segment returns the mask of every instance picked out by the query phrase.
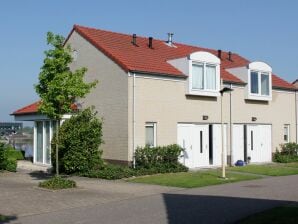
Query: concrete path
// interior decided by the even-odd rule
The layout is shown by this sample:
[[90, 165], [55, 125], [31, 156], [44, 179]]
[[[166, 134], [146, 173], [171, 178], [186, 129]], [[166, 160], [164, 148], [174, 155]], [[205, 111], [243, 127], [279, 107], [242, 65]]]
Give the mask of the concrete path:
[[41, 177], [38, 173], [25, 174], [21, 173], [0, 173], [0, 215], [12, 216], [8, 223], [102, 223], [217, 223], [231, 223], [250, 214], [283, 204], [298, 203], [298, 175], [292, 176], [268, 178], [257, 180], [193, 189], [184, 189], [129, 183], [122, 181], [106, 181], [102, 180], [76, 177], [74, 178], [78, 184], [78, 189], [54, 192], [40, 189], [36, 187]]

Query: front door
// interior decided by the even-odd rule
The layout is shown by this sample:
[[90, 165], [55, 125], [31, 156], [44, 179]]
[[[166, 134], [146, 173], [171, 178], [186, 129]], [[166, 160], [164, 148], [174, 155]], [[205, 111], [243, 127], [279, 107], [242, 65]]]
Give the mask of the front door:
[[271, 144], [271, 125], [247, 125], [247, 156], [251, 158], [250, 162], [270, 162], [271, 160], [271, 155], [272, 151]]
[[194, 168], [198, 167], [207, 166], [209, 165], [209, 152], [208, 125], [188, 124], [178, 124], [178, 144], [185, 149], [179, 161], [186, 166], [190, 168]]
[[256, 125], [247, 125], [247, 156], [250, 157], [250, 161], [253, 162], [259, 162], [260, 154], [259, 156], [260, 152], [259, 137], [260, 137], [258, 133], [259, 133], [258, 126]]

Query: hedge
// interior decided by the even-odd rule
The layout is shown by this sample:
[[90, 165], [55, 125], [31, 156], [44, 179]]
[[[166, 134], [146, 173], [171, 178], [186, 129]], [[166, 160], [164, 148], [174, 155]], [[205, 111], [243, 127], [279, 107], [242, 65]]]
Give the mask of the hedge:
[[273, 157], [273, 161], [276, 162], [283, 163], [298, 162], [298, 144], [292, 142], [292, 143], [281, 144], [280, 147], [282, 148], [279, 150], [277, 150]]

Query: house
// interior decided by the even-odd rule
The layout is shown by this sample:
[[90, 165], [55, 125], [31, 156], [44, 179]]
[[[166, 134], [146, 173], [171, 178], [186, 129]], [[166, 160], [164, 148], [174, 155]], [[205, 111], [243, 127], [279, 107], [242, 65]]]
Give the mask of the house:
[[296, 79], [292, 84], [296, 87], [297, 91], [296, 89], [296, 135], [297, 133], [296, 138], [296, 143], [298, 140], [298, 79]]
[[[99, 84], [86, 98], [78, 100], [83, 107], [94, 105], [100, 118], [103, 118], [103, 138], [105, 143], [101, 146], [103, 153], [103, 158], [111, 162], [127, 164], [132, 162], [134, 151], [137, 146], [148, 145], [152, 146], [178, 143], [186, 150], [180, 161], [190, 168], [220, 165], [222, 148], [221, 139], [221, 117], [223, 121], [223, 141], [227, 156], [226, 163], [233, 164], [238, 160], [243, 160], [253, 162], [269, 162], [272, 158], [272, 154], [281, 143], [292, 141], [296, 141], [296, 133], [295, 86], [276, 75], [270, 65], [261, 61], [250, 61], [239, 55], [234, 53], [187, 45], [174, 42], [171, 33], [166, 41], [143, 37], [112, 32], [75, 25], [65, 41], [72, 46], [74, 60], [71, 65], [72, 69], [87, 67], [86, 81], [99, 80]], [[37, 113], [37, 102], [13, 112], [16, 120], [35, 120], [34, 162], [44, 164], [49, 164], [49, 144], [55, 124], [44, 116]], [[232, 89], [221, 97], [220, 90], [225, 87]]]

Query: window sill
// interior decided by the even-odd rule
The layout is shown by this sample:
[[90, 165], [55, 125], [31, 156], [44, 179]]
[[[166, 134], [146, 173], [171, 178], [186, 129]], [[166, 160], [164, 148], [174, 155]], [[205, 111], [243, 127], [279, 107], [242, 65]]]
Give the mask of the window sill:
[[195, 96], [203, 96], [216, 97], [220, 96], [220, 95], [219, 91], [215, 91], [201, 90], [191, 90], [187, 93], [186, 94], [186, 95]]
[[252, 100], [265, 101], [270, 101], [272, 100], [272, 96], [255, 95], [248, 94], [250, 95], [247, 95], [246, 99], [248, 100]]

